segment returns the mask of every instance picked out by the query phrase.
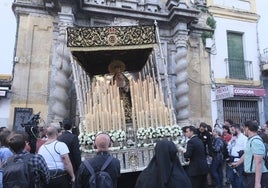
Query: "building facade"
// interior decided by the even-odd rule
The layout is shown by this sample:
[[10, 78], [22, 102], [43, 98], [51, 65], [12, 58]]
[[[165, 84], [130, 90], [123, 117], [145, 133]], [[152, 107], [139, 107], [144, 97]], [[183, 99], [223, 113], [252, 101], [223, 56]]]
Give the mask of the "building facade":
[[216, 27], [213, 40], [209, 49], [211, 60], [211, 78], [213, 83], [212, 94], [212, 118], [214, 123], [218, 119], [220, 123], [227, 119], [231, 119], [236, 123], [242, 124], [248, 120], [256, 120], [261, 123], [264, 122], [264, 98], [266, 93], [261, 80], [260, 61], [260, 56], [258, 42], [258, 24], [259, 16], [256, 11], [256, 2], [253, 0], [238, 0], [232, 1], [214, 0], [207, 1], [209, 9], [216, 22]]
[[[263, 83], [263, 87], [265, 88], [266, 93], [268, 93], [268, 79], [267, 74], [268, 54], [268, 38], [265, 32], [266, 23], [267, 23], [268, 16], [266, 12], [266, 8], [265, 8], [268, 4], [268, 2], [264, 0], [256, 0], [256, 5], [257, 11], [260, 16], [258, 27], [258, 34], [259, 38], [258, 43], [259, 41], [260, 60], [260, 65], [262, 76], [261, 74], [261, 79]], [[268, 97], [267, 94], [264, 98], [264, 109], [265, 121], [267, 121], [268, 119]]]
[[[45, 123], [58, 122], [67, 117], [79, 122], [79, 114], [77, 108], [76, 95], [71, 64], [70, 52], [66, 44], [66, 27], [95, 27], [129, 25], [152, 25], [157, 22], [163, 55], [167, 63], [167, 73], [175, 111], [176, 120], [180, 125], [191, 124], [198, 125], [202, 120], [211, 124], [211, 81], [210, 77], [209, 54], [206, 50], [201, 35], [205, 32], [214, 32], [212, 28], [206, 23], [207, 18], [212, 16], [207, 12], [206, 1], [147, 0], [55, 0], [16, 0], [13, 4], [13, 9], [18, 23], [15, 56], [17, 62], [14, 66], [14, 77], [12, 85], [12, 96], [9, 126], [20, 130], [20, 125], [33, 113], [41, 112], [42, 119]], [[159, 60], [159, 73], [164, 77], [165, 71]], [[163, 85], [164, 94], [167, 95], [167, 86]], [[258, 87], [258, 83], [255, 80], [257, 73], [252, 81]]]

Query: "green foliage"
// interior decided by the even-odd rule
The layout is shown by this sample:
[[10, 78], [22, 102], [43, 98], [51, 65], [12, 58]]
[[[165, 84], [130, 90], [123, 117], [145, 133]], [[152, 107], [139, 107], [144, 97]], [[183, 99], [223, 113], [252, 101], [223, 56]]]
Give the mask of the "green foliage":
[[212, 28], [213, 29], [217, 28], [216, 27], [216, 22], [214, 18], [212, 17], [208, 17], [206, 23], [206, 24]]
[[212, 38], [213, 37], [213, 33], [212, 32], [204, 31], [201, 35], [202, 40], [203, 44], [206, 44], [206, 38]]
[[207, 13], [208, 12], [208, 8], [206, 7], [201, 7], [200, 9], [203, 13]]

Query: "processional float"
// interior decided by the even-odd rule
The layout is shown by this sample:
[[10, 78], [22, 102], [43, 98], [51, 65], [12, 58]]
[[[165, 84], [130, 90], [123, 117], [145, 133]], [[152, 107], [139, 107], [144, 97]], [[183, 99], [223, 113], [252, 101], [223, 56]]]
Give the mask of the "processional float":
[[[112, 154], [120, 159], [122, 172], [141, 170], [146, 166], [153, 155], [153, 147], [156, 141], [160, 139], [167, 138], [172, 139], [174, 142], [181, 143], [182, 132], [180, 128], [176, 123], [173, 106], [167, 71], [167, 64], [163, 55], [157, 24], [148, 26], [118, 26], [96, 27], [71, 27], [67, 28], [67, 45], [70, 51], [71, 61], [77, 96], [77, 101], [80, 117], [80, 133], [79, 137], [82, 150], [89, 156], [94, 150], [92, 146], [96, 133], [103, 131], [107, 132], [111, 137], [114, 143], [112, 149]], [[160, 63], [164, 70], [164, 74], [161, 78], [158, 67]], [[162, 83], [165, 83], [165, 92], [163, 92]]]

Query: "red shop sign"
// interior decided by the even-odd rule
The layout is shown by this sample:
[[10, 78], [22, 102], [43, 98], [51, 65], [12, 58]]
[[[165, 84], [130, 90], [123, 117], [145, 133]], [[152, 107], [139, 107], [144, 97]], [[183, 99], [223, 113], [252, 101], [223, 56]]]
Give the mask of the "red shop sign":
[[236, 88], [235, 86], [234, 91], [234, 95], [239, 96], [266, 96], [266, 93], [265, 89], [248, 88]]

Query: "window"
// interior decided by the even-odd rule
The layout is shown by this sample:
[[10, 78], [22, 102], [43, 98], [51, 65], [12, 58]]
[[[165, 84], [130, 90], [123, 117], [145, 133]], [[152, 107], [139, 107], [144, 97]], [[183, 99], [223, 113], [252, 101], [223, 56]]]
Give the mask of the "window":
[[239, 79], [246, 79], [245, 65], [243, 49], [243, 34], [239, 33], [229, 32], [227, 32], [227, 37], [228, 55], [228, 62], [229, 76], [230, 78]]

